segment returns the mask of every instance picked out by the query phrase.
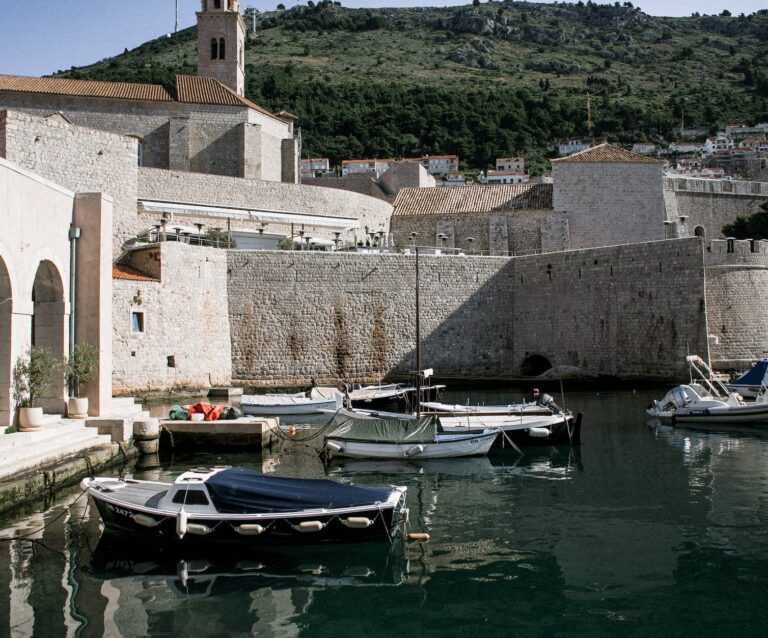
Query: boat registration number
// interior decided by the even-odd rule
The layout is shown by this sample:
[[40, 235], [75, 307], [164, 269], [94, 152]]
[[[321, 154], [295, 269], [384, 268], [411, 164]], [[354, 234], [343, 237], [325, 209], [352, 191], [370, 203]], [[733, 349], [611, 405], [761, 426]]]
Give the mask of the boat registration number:
[[107, 505], [111, 510], [120, 515], [128, 517], [132, 517], [133, 513], [130, 511], [123, 508], [118, 507], [111, 504], [107, 503]]

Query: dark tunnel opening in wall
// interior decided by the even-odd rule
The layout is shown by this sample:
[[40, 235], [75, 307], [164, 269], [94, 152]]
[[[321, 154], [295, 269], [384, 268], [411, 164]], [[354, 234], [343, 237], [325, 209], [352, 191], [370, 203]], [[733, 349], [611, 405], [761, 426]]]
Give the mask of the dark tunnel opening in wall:
[[521, 366], [521, 375], [528, 377], [535, 377], [545, 372], [553, 366], [546, 357], [539, 355], [530, 355], [525, 358]]

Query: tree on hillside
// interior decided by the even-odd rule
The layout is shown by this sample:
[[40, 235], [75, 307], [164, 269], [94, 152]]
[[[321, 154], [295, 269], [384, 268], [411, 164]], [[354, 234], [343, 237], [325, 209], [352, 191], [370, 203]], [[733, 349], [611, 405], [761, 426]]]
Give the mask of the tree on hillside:
[[738, 239], [768, 239], [768, 199], [761, 206], [761, 211], [749, 216], [743, 216], [737, 217], [733, 223], [725, 225], [722, 230], [723, 234], [727, 237], [732, 237]]

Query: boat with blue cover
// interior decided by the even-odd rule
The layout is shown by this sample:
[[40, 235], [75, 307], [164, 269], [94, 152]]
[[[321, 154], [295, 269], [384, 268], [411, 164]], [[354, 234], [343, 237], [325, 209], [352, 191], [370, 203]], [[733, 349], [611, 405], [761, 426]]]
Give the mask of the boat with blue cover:
[[742, 397], [749, 398], [755, 398], [763, 394], [768, 386], [768, 358], [764, 358], [759, 360], [747, 371], [730, 382], [726, 384], [728, 390], [739, 393]]
[[93, 499], [107, 530], [136, 537], [181, 544], [215, 543], [237, 543], [251, 545], [299, 544], [391, 540], [407, 517], [405, 502], [406, 487], [361, 487], [329, 481], [278, 477], [243, 468], [227, 468], [198, 468], [184, 473], [171, 483], [109, 477], [84, 479], [80, 485]]

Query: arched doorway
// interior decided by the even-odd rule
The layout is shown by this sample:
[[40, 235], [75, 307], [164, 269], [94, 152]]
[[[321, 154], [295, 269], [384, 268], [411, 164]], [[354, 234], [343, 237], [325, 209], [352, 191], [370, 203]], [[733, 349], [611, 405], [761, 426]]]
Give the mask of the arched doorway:
[[705, 230], [703, 226], [696, 226], [694, 230], [694, 236], [704, 238], [705, 236]]
[[535, 377], [545, 372], [553, 366], [548, 359], [541, 355], [535, 354], [526, 356], [521, 366], [521, 375], [528, 377]]
[[14, 408], [12, 395], [13, 395], [11, 382], [13, 365], [12, 356], [12, 320], [13, 304], [11, 283], [8, 271], [4, 260], [0, 256], [0, 425], [11, 425]]
[[[33, 310], [31, 325], [31, 345], [48, 348], [57, 360], [63, 360], [66, 329], [65, 302], [62, 280], [58, 270], [52, 262], [45, 260], [40, 263], [35, 277], [32, 294]], [[52, 385], [43, 397], [43, 407], [49, 412], [63, 412], [65, 398], [63, 378], [59, 371], [53, 374]]]

